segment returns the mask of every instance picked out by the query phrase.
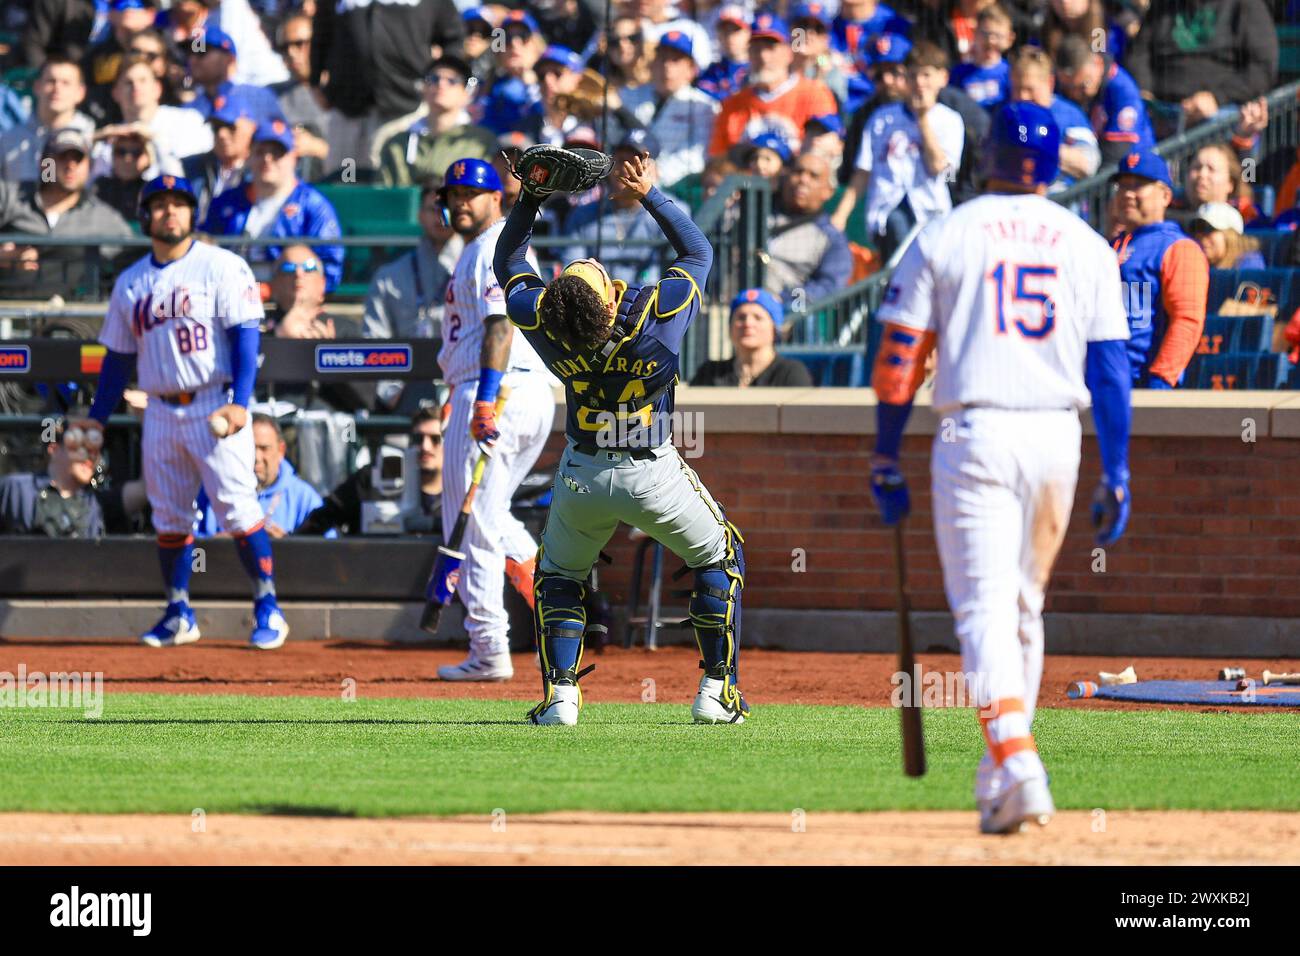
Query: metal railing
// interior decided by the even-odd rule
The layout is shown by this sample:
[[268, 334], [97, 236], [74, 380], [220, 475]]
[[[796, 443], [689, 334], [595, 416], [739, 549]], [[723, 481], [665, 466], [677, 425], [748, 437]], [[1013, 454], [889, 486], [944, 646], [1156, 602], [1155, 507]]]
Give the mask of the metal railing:
[[[1274, 90], [1266, 96], [1268, 107], [1268, 125], [1260, 134], [1260, 142], [1256, 151], [1258, 157], [1269, 157], [1280, 149], [1300, 146], [1300, 80]], [[1169, 164], [1171, 177], [1176, 186], [1184, 180], [1186, 163], [1205, 145], [1230, 141], [1239, 118], [1239, 110], [1233, 114], [1201, 124], [1157, 143], [1156, 150]], [[1109, 180], [1117, 168], [1113, 163], [1100, 169], [1095, 175], [1051, 196], [1058, 203], [1074, 209], [1095, 229], [1103, 233], [1105, 212], [1110, 193]]]

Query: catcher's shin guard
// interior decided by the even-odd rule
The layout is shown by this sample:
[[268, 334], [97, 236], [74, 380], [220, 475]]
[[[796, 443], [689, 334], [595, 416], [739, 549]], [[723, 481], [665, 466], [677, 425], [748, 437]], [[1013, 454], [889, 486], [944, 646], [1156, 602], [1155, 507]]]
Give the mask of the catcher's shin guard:
[[695, 583], [690, 595], [689, 614], [701, 655], [701, 667], [709, 678], [724, 681], [723, 701], [738, 712], [745, 707], [737, 686], [738, 672], [738, 656], [741, 628], [741, 592], [743, 588], [745, 567], [741, 534], [731, 522], [726, 521], [726, 553], [720, 561], [694, 569]]
[[[578, 682], [592, 667], [579, 671], [586, 620], [584, 601], [586, 589], [583, 583], [557, 574], [543, 572], [539, 569], [535, 574], [535, 626], [542, 673], [543, 699], [527, 716], [533, 723], [550, 709], [554, 701], [556, 686], [577, 687]], [[580, 709], [582, 696], [578, 691], [577, 700]]]

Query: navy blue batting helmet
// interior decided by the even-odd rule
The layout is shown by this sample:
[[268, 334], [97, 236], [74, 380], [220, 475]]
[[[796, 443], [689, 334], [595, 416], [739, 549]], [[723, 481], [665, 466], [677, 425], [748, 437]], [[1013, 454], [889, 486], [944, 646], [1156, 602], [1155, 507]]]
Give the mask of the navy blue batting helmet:
[[503, 185], [497, 171], [489, 162], [475, 158], [465, 158], [453, 162], [446, 171], [440, 195], [445, 199], [445, 190], [455, 186], [466, 186], [478, 189], [493, 191], [503, 191]]
[[175, 194], [182, 197], [190, 204], [191, 208], [197, 210], [198, 202], [197, 196], [192, 186], [186, 178], [172, 175], [161, 175], [148, 182], [142, 187], [139, 198], [139, 214], [142, 231], [148, 236], [149, 215], [148, 202], [154, 196], [165, 194]]
[[995, 112], [984, 148], [983, 174], [985, 178], [1028, 186], [1047, 185], [1055, 180], [1059, 170], [1060, 130], [1048, 109], [1031, 102], [1008, 102]]

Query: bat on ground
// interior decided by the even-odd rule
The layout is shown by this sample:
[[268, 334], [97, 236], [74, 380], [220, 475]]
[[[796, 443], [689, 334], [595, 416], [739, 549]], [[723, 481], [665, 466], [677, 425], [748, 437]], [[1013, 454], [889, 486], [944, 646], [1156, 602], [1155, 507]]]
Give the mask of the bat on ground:
[[910, 611], [906, 588], [902, 520], [894, 526], [894, 548], [899, 624], [899, 649], [898, 670], [907, 675], [909, 692], [900, 709], [900, 714], [905, 774], [912, 777], [922, 777], [926, 771], [925, 749], [920, 704], [920, 689], [916, 671], [910, 624]]
[[[451, 534], [437, 550], [437, 557], [426, 587], [426, 599], [419, 623], [421, 629], [431, 634], [437, 632], [443, 608], [452, 601], [459, 579], [460, 569], [465, 557], [460, 548], [478, 489], [491, 457], [490, 449], [483, 449], [475, 464], [468, 489]], [[501, 385], [496, 402], [496, 412], [498, 417], [502, 414], [510, 390], [508, 386]]]
[[1281, 673], [1264, 670], [1262, 676], [1264, 685], [1267, 686], [1271, 684], [1300, 684], [1300, 673]]

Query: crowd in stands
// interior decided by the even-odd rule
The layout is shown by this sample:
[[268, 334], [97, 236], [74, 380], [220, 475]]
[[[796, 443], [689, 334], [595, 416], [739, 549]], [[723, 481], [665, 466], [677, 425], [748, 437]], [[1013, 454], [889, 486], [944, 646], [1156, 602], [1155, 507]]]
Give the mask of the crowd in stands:
[[[1251, 230], [1265, 224], [1294, 229], [1299, 220], [1300, 153], [1274, 168], [1277, 206], [1266, 216], [1244, 167], [1259, 161], [1260, 134], [1270, 122], [1264, 96], [1279, 84], [1278, 24], [1294, 17], [1297, 5], [1275, 0], [838, 0], [796, 3], [636, 0], [597, 0], [529, 0], [481, 6], [458, 0], [8, 0], [6, 23], [22, 27], [15, 65], [30, 68], [29, 91], [0, 86], [0, 232], [97, 239], [103, 260], [120, 267], [132, 256], [110, 242], [135, 233], [140, 184], [159, 174], [183, 175], [196, 187], [202, 232], [274, 241], [238, 246], [267, 292], [267, 334], [292, 338], [439, 336], [445, 289], [463, 243], [445, 218], [440, 189], [447, 166], [464, 157], [490, 160], [505, 184], [505, 210], [519, 193], [508, 166], [529, 145], [541, 142], [651, 157], [656, 184], [684, 205], [705, 201], [734, 172], [769, 178], [774, 186], [764, 284], [730, 302], [732, 357], [697, 369], [695, 384], [810, 385], [807, 368], [776, 353], [804, 307], [886, 263], [926, 223], [979, 193], [979, 157], [992, 112], [1007, 101], [1029, 100], [1050, 109], [1062, 131], [1058, 192], [1116, 162], [1121, 171], [1105, 224], [1122, 256], [1133, 231], [1160, 223], [1180, 269], [1256, 267], [1265, 261]], [[599, 253], [613, 277], [638, 284], [658, 274], [657, 229], [640, 204], [602, 183], [586, 194], [556, 197], [545, 208], [535, 234], [559, 239], [560, 261]], [[360, 324], [331, 313], [346, 261], [339, 215], [326, 193], [350, 184], [418, 188], [419, 245], [371, 271]], [[0, 297], [44, 297], [81, 282], [85, 258], [79, 248], [0, 243]], [[271, 397], [301, 405], [414, 415], [417, 436], [431, 389], [395, 381], [369, 385], [279, 388]], [[1175, 181], [1152, 165], [1123, 166], [1168, 136], [1231, 116], [1231, 134], [1201, 149]], [[336, 527], [355, 523], [356, 488], [349, 485], [281, 523]], [[260, 419], [268, 488], [297, 480], [269, 423]], [[1153, 367], [1164, 384], [1177, 363], [1172, 352]]]

